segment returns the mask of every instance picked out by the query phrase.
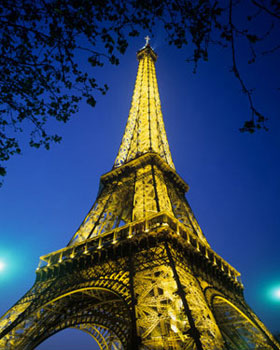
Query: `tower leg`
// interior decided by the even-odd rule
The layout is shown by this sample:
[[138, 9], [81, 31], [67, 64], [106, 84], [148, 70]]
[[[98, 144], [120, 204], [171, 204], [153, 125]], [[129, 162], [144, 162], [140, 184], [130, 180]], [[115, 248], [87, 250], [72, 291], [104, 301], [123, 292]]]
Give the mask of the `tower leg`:
[[224, 350], [224, 343], [222, 337], [199, 284], [199, 283], [183, 260], [179, 266], [170, 245], [162, 242], [155, 247], [150, 247], [144, 252], [135, 254], [134, 258], [135, 264], [134, 289], [137, 300], [136, 311], [136, 321], [138, 334], [141, 338], [140, 350]]
[[167, 242], [165, 240], [165, 247], [166, 251], [172, 271], [177, 285], [178, 293], [182, 301], [185, 313], [188, 319], [189, 324], [190, 326], [189, 335], [193, 338], [196, 345], [197, 350], [203, 350], [203, 349], [200, 338], [200, 333], [196, 327], [194, 321], [193, 316], [189, 307], [184, 290], [181, 284], [178, 274], [176, 270], [175, 264], [172, 256]]
[[131, 250], [130, 249], [129, 256], [129, 285], [131, 298], [132, 306], [132, 316], [131, 337], [131, 342], [130, 346], [131, 350], [138, 350], [139, 348], [139, 341], [140, 339], [137, 333], [136, 320], [136, 311], [135, 313], [136, 300], [134, 290], [134, 276], [135, 274], [134, 263]]

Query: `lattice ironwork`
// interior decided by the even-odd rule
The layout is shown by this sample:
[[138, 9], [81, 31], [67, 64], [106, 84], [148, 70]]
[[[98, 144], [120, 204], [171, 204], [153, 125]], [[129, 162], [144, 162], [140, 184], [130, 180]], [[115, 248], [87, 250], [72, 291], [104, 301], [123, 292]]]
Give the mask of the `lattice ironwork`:
[[131, 107], [124, 135], [122, 141], [114, 166], [118, 167], [131, 160], [139, 156], [149, 152], [154, 152], [159, 154], [166, 162], [170, 167], [175, 168], [172, 159], [166, 134], [161, 110], [161, 106], [156, 77], [155, 66], [154, 64], [157, 58], [149, 43], [145, 48], [139, 51], [137, 55], [139, 62], [138, 72], [135, 85], [134, 92], [132, 99]]
[[124, 348], [119, 338], [108, 329], [103, 327], [90, 324], [80, 324], [73, 328], [75, 328], [85, 332], [91, 336], [92, 336], [95, 341], [96, 341], [98, 345], [101, 350], [123, 350]]
[[214, 312], [218, 323], [226, 343], [227, 349], [232, 350], [238, 349], [243, 350], [264, 350], [271, 349], [271, 345], [270, 345], [268, 340], [263, 333], [251, 319], [234, 305], [224, 298], [218, 296], [214, 298], [213, 303]]
[[78, 230], [65, 248], [43, 256], [36, 271], [36, 283], [0, 320], [0, 350], [33, 350], [44, 340], [63, 329], [74, 327], [91, 335], [102, 350], [248, 350], [252, 349], [280, 350], [280, 346], [245, 302], [239, 272], [211, 249], [185, 197], [188, 186], [175, 171], [166, 136], [162, 116], [155, 71], [156, 55], [148, 43], [138, 53], [139, 67], [129, 116], [123, 139], [113, 169], [101, 177], [100, 190], [96, 201]]
[[70, 246], [81, 242], [85, 240], [99, 236], [111, 230], [125, 225], [129, 223], [148, 218], [157, 213], [166, 212], [177, 218], [207, 245], [209, 245], [199, 226], [189, 205], [186, 200], [184, 195], [188, 188], [187, 184], [156, 154], [149, 153], [130, 162], [123, 167], [112, 171], [101, 178], [102, 189], [96, 201], [89, 213], [69, 243]]
[[[13, 314], [5, 318], [5, 324], [1, 323], [2, 329], [7, 333], [0, 341], [0, 349], [32, 349], [39, 344], [45, 339], [63, 329], [70, 327], [79, 327], [79, 325], [90, 324], [109, 329], [122, 343], [124, 346], [128, 347], [131, 318], [130, 296], [128, 282], [128, 272], [121, 270], [123, 260], [119, 259], [117, 264], [112, 262], [100, 264], [98, 268], [87, 268], [78, 263], [76, 267], [71, 269], [72, 271], [62, 277], [58, 277], [54, 279], [49, 287], [37, 294], [30, 306], [26, 308], [24, 312], [15, 314], [12, 308]], [[48, 281], [37, 281], [37, 284], [48, 284]], [[13, 329], [10, 333], [8, 328]]]

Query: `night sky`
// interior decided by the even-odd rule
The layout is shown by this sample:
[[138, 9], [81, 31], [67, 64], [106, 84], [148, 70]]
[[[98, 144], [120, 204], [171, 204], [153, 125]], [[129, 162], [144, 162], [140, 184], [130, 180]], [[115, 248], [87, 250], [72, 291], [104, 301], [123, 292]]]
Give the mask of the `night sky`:
[[[238, 129], [250, 114], [246, 97], [241, 93], [239, 85], [230, 72], [230, 55], [220, 48], [210, 50], [210, 63], [200, 63], [197, 74], [192, 73], [192, 65], [185, 62], [185, 58], [191, 54], [185, 49], [179, 50], [169, 47], [159, 33], [150, 43], [159, 56], [156, 66], [163, 115], [170, 147], [177, 172], [191, 186], [187, 198], [202, 229], [212, 248], [240, 272], [245, 288], [245, 298], [254, 311], [272, 332], [280, 332], [280, 298], [275, 298], [274, 289], [280, 286], [279, 224], [280, 176], [279, 154], [280, 147], [279, 90], [279, 57], [262, 59], [250, 70], [246, 63], [240, 67], [244, 77], [252, 87], [257, 87], [255, 98], [257, 107], [269, 117], [269, 132], [261, 131], [252, 135], [240, 133]], [[111, 170], [119, 147], [127, 119], [137, 71], [136, 51], [145, 44], [142, 37], [131, 42], [118, 67], [109, 65], [89, 71], [111, 88], [105, 97], [99, 97], [95, 109], [82, 103], [80, 112], [67, 124], [50, 123], [50, 127], [63, 136], [63, 143], [53, 146], [50, 151], [24, 148], [24, 154], [13, 158], [8, 164], [8, 174], [0, 194], [0, 261], [5, 262], [5, 268], [0, 273], [0, 315], [10, 307], [32, 286], [40, 256], [66, 246], [92, 205], [97, 195], [100, 175]], [[37, 350], [90, 350], [98, 348], [88, 334], [74, 330], [65, 330], [40, 345]], [[247, 53], [239, 52], [239, 59]]]

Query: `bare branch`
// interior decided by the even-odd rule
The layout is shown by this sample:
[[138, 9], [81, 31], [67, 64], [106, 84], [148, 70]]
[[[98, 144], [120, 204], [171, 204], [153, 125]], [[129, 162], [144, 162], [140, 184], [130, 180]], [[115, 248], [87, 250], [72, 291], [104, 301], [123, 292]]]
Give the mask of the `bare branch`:
[[[235, 39], [234, 41], [235, 32], [235, 28], [232, 21], [232, 16], [233, 4], [232, 0], [229, 0], [229, 26], [230, 38], [232, 58], [232, 70], [235, 76], [238, 80], [242, 88], [242, 92], [247, 96], [249, 103], [251, 111], [251, 121], [245, 121], [244, 126], [239, 131], [248, 131], [252, 133], [255, 131], [255, 128], [261, 128], [261, 124], [259, 123], [264, 123], [266, 119], [257, 111], [254, 105], [251, 91], [247, 87], [244, 82], [241, 76], [237, 65], [236, 56]], [[255, 116], [258, 116], [257, 125], [255, 122]], [[267, 130], [267, 128], [262, 124], [262, 129]]]
[[280, 19], [280, 15], [279, 15], [274, 12], [273, 12], [265, 6], [261, 4], [257, 1], [255, 0], [251, 0], [252, 3], [256, 6], [268, 13], [270, 15], [278, 19]]

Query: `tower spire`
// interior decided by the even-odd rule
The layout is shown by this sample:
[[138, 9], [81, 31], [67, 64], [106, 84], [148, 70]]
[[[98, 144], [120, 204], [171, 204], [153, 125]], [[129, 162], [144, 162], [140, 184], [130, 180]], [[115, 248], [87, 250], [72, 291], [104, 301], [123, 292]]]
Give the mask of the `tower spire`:
[[175, 169], [172, 159], [166, 134], [162, 114], [155, 69], [155, 63], [157, 59], [157, 55], [149, 44], [150, 37], [146, 36], [146, 45], [136, 53], [139, 63], [137, 76], [129, 114], [124, 134], [114, 165], [114, 169], [146, 153], [156, 153], [171, 167]]

